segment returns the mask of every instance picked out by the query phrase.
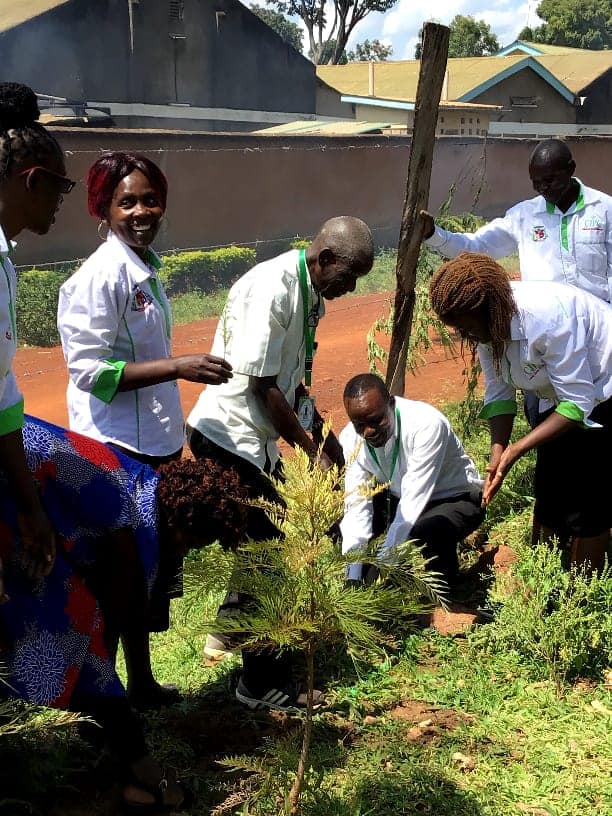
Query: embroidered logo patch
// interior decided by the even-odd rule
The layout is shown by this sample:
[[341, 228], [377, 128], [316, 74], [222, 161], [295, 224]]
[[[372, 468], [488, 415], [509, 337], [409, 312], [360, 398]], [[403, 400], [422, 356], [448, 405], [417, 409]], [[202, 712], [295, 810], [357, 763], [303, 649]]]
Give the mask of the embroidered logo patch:
[[544, 366], [539, 366], [533, 363], [526, 363], [523, 367], [523, 371], [528, 380], [532, 380], [543, 367]]
[[152, 303], [152, 297], [147, 294], [137, 283], [133, 289], [132, 303], [131, 308], [132, 311], [142, 312], [145, 311], [146, 307]]
[[584, 231], [593, 231], [598, 232], [603, 231], [604, 228], [602, 220], [596, 215], [592, 215], [588, 217], [583, 219], [581, 223], [581, 229]]
[[547, 236], [546, 230], [543, 225], [534, 225], [532, 229], [532, 240], [537, 242], [545, 240]]

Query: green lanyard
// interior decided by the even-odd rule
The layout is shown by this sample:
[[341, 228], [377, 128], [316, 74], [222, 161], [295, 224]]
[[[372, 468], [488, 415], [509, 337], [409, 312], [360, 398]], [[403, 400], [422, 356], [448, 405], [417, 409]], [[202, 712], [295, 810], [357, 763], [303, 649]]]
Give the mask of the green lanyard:
[[161, 296], [157, 279], [154, 277], [150, 277], [149, 280], [154, 296], [160, 307], [164, 316], [166, 331], [169, 340], [171, 337], [171, 327], [170, 318], [165, 304]]
[[9, 310], [13, 339], [16, 344], [16, 322], [15, 309], [9, 275], [3, 262], [2, 256], [0, 256], [0, 265], [2, 268], [6, 278], [9, 301]]
[[[171, 337], [171, 322], [169, 313], [163, 299], [162, 299], [157, 278], [154, 276], [149, 278], [153, 294], [164, 315], [166, 331], [169, 340]], [[155, 274], [158, 273], [162, 265], [151, 249], [147, 247], [147, 254], [145, 259], [145, 263]]]
[[299, 281], [303, 305], [303, 318], [305, 353], [305, 372], [304, 381], [306, 386], [311, 386], [313, 359], [315, 346], [315, 340], [316, 328], [318, 321], [318, 314], [310, 320], [309, 303], [309, 277], [306, 263], [305, 250], [299, 250]]
[[[401, 440], [401, 418], [398, 407], [395, 408], [396, 426], [396, 436], [392, 454], [390, 474], [388, 479], [389, 485], [386, 491], [386, 528], [390, 526], [391, 502], [391, 492], [390, 490], [391, 484], [398, 459]], [[367, 447], [379, 470], [385, 475], [384, 471], [381, 466], [376, 450], [370, 444], [366, 442]]]

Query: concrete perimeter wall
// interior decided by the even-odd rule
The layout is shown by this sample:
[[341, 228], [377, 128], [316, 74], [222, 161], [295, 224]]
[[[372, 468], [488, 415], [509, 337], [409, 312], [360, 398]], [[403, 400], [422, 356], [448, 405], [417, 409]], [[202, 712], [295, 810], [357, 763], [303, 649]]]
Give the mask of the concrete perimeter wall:
[[[102, 150], [128, 150], [144, 152], [159, 164], [168, 177], [170, 187], [167, 215], [155, 245], [158, 250], [238, 244], [256, 244], [260, 258], [282, 251], [291, 237], [312, 235], [326, 218], [344, 213], [359, 216], [372, 226], [377, 246], [396, 246], [404, 196], [411, 139], [399, 136], [319, 137], [268, 137], [243, 134], [211, 134], [158, 131], [77, 130], [53, 129], [66, 152], [67, 174], [81, 182], [66, 199], [49, 234], [41, 237], [25, 233], [18, 236], [17, 265], [31, 265], [85, 257], [99, 244], [95, 222], [87, 215], [85, 181], [88, 169]], [[528, 157], [537, 141], [516, 139], [472, 139], [461, 137], [440, 137], [436, 141], [429, 208], [435, 212], [454, 186], [452, 212], [471, 210], [488, 218], [502, 214], [510, 205], [533, 195], [527, 171]], [[604, 137], [567, 138], [577, 164], [577, 175], [585, 183], [612, 195], [612, 139]]]

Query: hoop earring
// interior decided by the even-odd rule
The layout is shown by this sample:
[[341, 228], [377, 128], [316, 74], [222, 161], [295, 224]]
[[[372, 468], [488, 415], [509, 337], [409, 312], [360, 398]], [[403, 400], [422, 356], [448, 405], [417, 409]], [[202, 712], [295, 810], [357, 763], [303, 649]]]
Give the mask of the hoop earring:
[[[98, 224], [97, 229], [98, 236], [101, 241], [105, 241], [108, 237], [109, 232], [110, 230], [108, 224], [104, 220], [100, 220]], [[102, 235], [101, 228], [106, 227], [107, 231], [105, 235]]]

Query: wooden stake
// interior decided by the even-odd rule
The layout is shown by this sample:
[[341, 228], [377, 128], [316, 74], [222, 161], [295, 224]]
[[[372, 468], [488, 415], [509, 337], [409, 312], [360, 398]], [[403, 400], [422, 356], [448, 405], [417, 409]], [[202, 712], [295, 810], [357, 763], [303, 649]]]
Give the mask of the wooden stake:
[[449, 28], [436, 23], [426, 22], [423, 28], [423, 45], [415, 106], [414, 123], [408, 171], [406, 194], [401, 222], [396, 271], [396, 288], [393, 326], [386, 381], [392, 395], [400, 396], [404, 394], [406, 361], [414, 308], [417, 264], [422, 237], [422, 225], [419, 218], [419, 210], [427, 209], [439, 102], [447, 64], [449, 38]]

